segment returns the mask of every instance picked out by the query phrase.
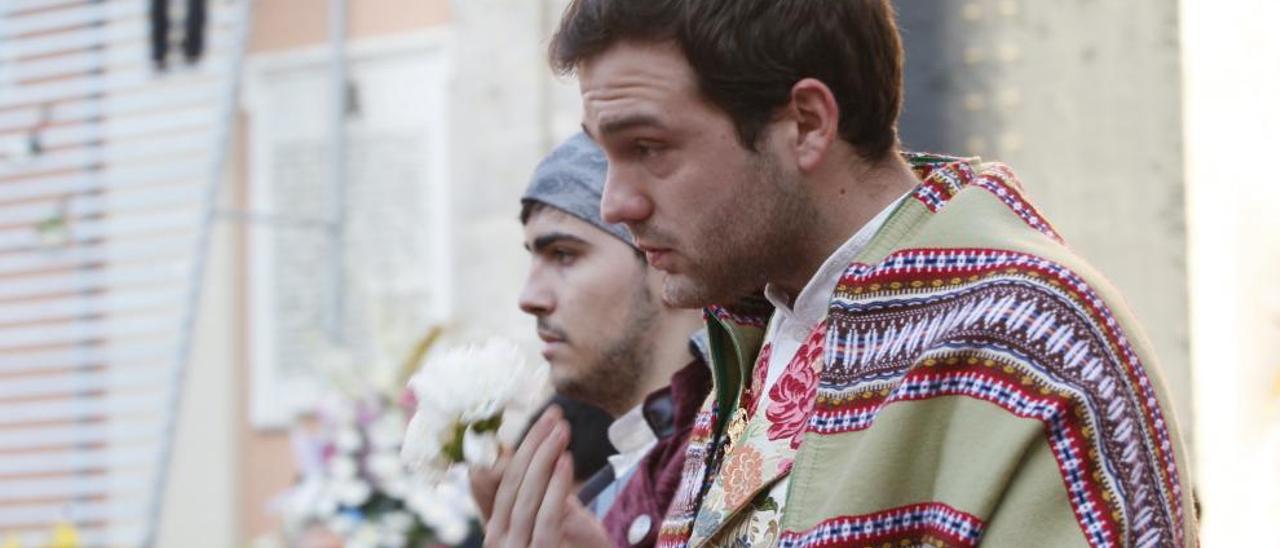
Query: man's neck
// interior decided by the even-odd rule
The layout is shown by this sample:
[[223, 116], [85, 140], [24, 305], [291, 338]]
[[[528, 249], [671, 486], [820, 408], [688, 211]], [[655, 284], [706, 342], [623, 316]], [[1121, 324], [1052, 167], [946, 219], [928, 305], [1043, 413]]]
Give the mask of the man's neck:
[[815, 174], [811, 196], [815, 214], [791, 258], [791, 267], [775, 276], [769, 283], [785, 293], [793, 302], [824, 262], [847, 240], [898, 198], [916, 186], [918, 182], [908, 164], [896, 153], [876, 164], [859, 163], [860, 169], [850, 170], [844, 166]]
[[668, 310], [661, 318], [656, 326], [652, 352], [649, 353], [647, 367], [644, 368], [645, 374], [637, 381], [636, 389], [629, 405], [622, 409], [623, 413], [642, 403], [651, 394], [668, 386], [676, 373], [692, 362], [695, 358], [690, 348], [691, 337], [696, 330], [702, 327], [702, 320], [699, 310]]

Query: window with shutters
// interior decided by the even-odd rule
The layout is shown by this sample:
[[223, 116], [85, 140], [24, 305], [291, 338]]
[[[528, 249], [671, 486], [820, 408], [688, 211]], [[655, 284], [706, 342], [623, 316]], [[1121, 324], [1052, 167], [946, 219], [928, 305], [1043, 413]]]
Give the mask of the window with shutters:
[[249, 60], [245, 103], [249, 114], [250, 340], [252, 367], [251, 419], [256, 427], [281, 427], [299, 412], [308, 410], [327, 386], [327, 366], [360, 367], [373, 371], [372, 360], [387, 359], [385, 339], [420, 336], [427, 326], [444, 321], [448, 314], [448, 213], [445, 177], [447, 60], [440, 35], [429, 33], [355, 41], [348, 50], [345, 175], [336, 191], [332, 183], [329, 50], [321, 49], [269, 54]]
[[[28, 546], [48, 545], [58, 525], [75, 528], [81, 546], [143, 545], [154, 531], [182, 369], [185, 363], [213, 197], [223, 157], [247, 0], [209, 0], [203, 26], [203, 50], [185, 60], [181, 44], [186, 32], [177, 23], [157, 36], [168, 48], [164, 70], [157, 68], [148, 3], [136, 0], [5, 0], [0, 3], [0, 537]], [[171, 21], [187, 21], [186, 2], [168, 2]]]

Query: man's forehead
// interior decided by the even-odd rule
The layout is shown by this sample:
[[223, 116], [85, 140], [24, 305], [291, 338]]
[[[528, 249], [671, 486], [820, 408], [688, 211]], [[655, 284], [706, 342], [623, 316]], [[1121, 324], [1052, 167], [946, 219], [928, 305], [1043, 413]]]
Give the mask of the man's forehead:
[[532, 212], [524, 226], [526, 239], [531, 241], [538, 238], [554, 234], [560, 234], [574, 237], [585, 242], [594, 243], [602, 237], [612, 238], [605, 231], [577, 217], [551, 206], [543, 206]]
[[658, 120], [662, 119], [662, 105], [696, 93], [692, 71], [677, 48], [627, 42], [615, 46], [585, 62], [579, 73], [585, 120], [589, 130], [596, 131], [612, 118], [629, 118], [639, 115]]

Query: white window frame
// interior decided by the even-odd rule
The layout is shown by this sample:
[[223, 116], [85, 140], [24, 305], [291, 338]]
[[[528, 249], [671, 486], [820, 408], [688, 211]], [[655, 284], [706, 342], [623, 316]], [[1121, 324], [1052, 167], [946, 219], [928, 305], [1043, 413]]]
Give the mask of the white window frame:
[[[272, 142], [259, 136], [267, 135], [265, 116], [253, 116], [266, 108], [271, 77], [282, 72], [317, 70], [327, 72], [332, 52], [325, 44], [301, 49], [251, 56], [246, 62], [243, 104], [250, 115], [247, 136], [249, 140], [248, 173], [250, 219], [248, 245], [248, 297], [247, 316], [250, 352], [250, 422], [256, 429], [286, 428], [298, 413], [313, 407], [326, 389], [326, 382], [318, 370], [303, 375], [285, 376], [275, 358], [277, 349], [274, 333], [277, 317], [271, 292], [276, 269], [270, 222], [254, 222], [252, 218], [288, 218], [287, 214], [274, 211], [271, 193]], [[347, 58], [350, 65], [381, 58], [407, 55], [422, 56], [428, 67], [427, 80], [432, 92], [426, 98], [431, 118], [427, 127], [429, 152], [424, 157], [427, 191], [432, 198], [427, 206], [432, 215], [418, 228], [429, 232], [431, 239], [431, 283], [435, 290], [429, 314], [442, 324], [451, 316], [451, 230], [448, 153], [448, 96], [451, 74], [448, 33], [441, 28], [398, 35], [355, 40], [347, 45]], [[322, 140], [327, 137], [327, 127], [315, 137]], [[327, 86], [316, 93], [328, 94]]]

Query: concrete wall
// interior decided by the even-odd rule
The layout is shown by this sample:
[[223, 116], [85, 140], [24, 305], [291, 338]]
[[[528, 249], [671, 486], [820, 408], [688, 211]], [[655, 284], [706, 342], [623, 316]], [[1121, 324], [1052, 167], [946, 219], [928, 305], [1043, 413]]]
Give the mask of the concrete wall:
[[[222, 548], [239, 545], [238, 529], [241, 518], [236, 511], [239, 490], [237, 456], [244, 444], [238, 436], [235, 420], [239, 398], [238, 389], [237, 353], [242, 339], [237, 326], [241, 308], [236, 295], [239, 285], [237, 279], [236, 226], [217, 223], [212, 234], [208, 253], [201, 306], [196, 319], [192, 352], [181, 396], [179, 411], [156, 543], [158, 547]], [[231, 197], [224, 195], [224, 203], [231, 203]], [[233, 183], [230, 176], [224, 184]]]
[[917, 0], [899, 3], [907, 48], [909, 92], [902, 127], [906, 147], [978, 156], [1009, 163], [1021, 177], [1029, 193], [1072, 246], [1119, 287], [1142, 322], [1157, 351], [1183, 430], [1191, 442], [1192, 420], [1186, 273], [1186, 241], [1178, 4], [1159, 0], [1076, 0], [1061, 2], [1034, 2], [1027, 0]]
[[536, 341], [531, 319], [517, 309], [517, 298], [527, 270], [527, 257], [521, 246], [522, 234], [518, 221], [519, 199], [535, 166], [549, 150], [580, 127], [580, 101], [575, 81], [552, 77], [546, 59], [546, 44], [566, 2], [562, 0], [456, 0], [451, 4], [454, 76], [451, 85], [450, 163], [452, 198], [454, 317], [463, 336], [499, 333], [533, 347]]

